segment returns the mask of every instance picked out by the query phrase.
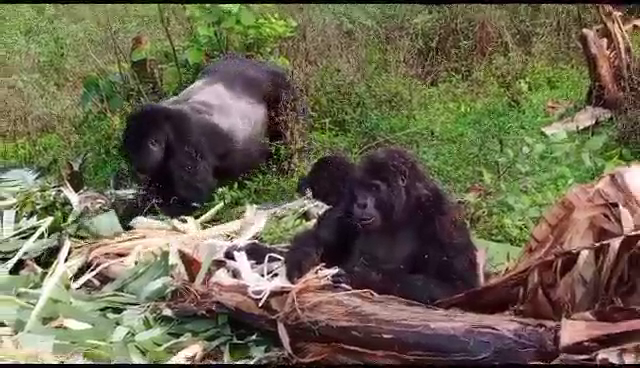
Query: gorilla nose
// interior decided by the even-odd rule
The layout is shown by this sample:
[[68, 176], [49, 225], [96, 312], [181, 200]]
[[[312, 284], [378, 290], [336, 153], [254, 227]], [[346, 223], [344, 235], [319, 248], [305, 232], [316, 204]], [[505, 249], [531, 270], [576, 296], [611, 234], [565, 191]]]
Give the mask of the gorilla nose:
[[368, 207], [368, 203], [365, 201], [360, 201], [356, 202], [356, 208], [360, 210], [366, 210]]

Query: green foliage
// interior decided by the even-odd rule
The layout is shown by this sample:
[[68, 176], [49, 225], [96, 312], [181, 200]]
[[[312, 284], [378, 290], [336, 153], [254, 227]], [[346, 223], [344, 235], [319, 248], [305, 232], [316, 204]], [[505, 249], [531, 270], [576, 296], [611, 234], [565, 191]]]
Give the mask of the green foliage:
[[201, 65], [207, 60], [218, 56], [223, 53], [231, 51], [239, 52], [243, 54], [277, 62], [288, 66], [288, 60], [279, 54], [277, 48], [280, 42], [294, 35], [297, 24], [293, 19], [283, 17], [275, 13], [264, 11], [271, 9], [264, 6], [260, 10], [258, 5], [232, 4], [199, 4], [187, 7], [188, 15], [192, 22], [194, 31], [187, 43], [185, 56], [191, 65]]
[[[493, 172], [483, 167], [480, 183], [493, 192], [490, 202], [485, 198], [478, 198], [471, 195], [466, 196], [472, 209], [471, 219], [476, 230], [492, 240], [507, 242], [521, 247], [528, 239], [528, 234], [538, 222], [546, 209], [552, 204], [573, 185], [594, 179], [605, 171], [625, 163], [620, 157], [629, 154], [619, 147], [612, 148], [604, 146], [609, 136], [605, 132], [586, 139], [570, 139], [564, 134], [560, 134], [546, 143], [538, 142], [525, 136], [522, 146], [516, 151], [509, 148], [505, 149], [504, 155], [496, 159], [498, 170]], [[545, 162], [546, 170], [540, 170], [537, 166], [537, 162]]]
[[271, 342], [255, 334], [243, 336], [229, 327], [227, 315], [218, 314], [216, 318], [190, 317], [177, 317], [161, 304], [174, 288], [170, 275], [172, 268], [169, 253], [164, 252], [158, 256], [141, 261], [134, 268], [111, 283], [103, 290], [90, 293], [75, 288], [69, 276], [78, 259], [74, 258], [59, 263], [54, 269], [70, 272], [51, 273], [43, 278], [44, 274], [28, 273], [17, 276], [1, 275], [0, 279], [2, 322], [17, 333], [16, 339], [21, 349], [59, 356], [71, 356], [94, 362], [113, 363], [165, 363], [179, 351], [197, 342], [203, 342], [205, 350], [222, 357], [220, 361], [227, 363], [246, 359], [250, 361], [261, 357], [266, 353]]
[[126, 89], [129, 85], [123, 78], [124, 75], [117, 73], [113, 73], [104, 77], [93, 74], [86, 77], [83, 84], [83, 91], [80, 99], [82, 108], [86, 110], [96, 107], [101, 111], [114, 113], [123, 108], [125, 102], [124, 98], [127, 94]]

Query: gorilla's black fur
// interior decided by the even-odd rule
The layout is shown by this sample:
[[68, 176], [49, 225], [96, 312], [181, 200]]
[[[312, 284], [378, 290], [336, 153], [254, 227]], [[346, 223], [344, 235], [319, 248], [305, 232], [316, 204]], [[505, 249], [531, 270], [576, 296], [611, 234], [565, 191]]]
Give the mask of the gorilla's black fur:
[[300, 178], [298, 182], [297, 192], [303, 196], [309, 189], [313, 198], [331, 206], [337, 205], [346, 193], [351, 176], [355, 171], [355, 164], [346, 156], [339, 154], [331, 154], [320, 158], [314, 163], [306, 176]]
[[425, 174], [414, 157], [404, 150], [396, 148], [382, 148], [367, 154], [360, 162], [350, 181], [349, 189], [340, 203], [324, 212], [314, 227], [295, 236], [286, 257], [287, 277], [295, 281], [317, 263], [322, 262], [330, 266], [338, 266], [343, 270], [341, 279], [355, 288], [367, 288], [382, 294], [390, 294], [428, 304], [478, 286], [476, 251], [465, 222], [458, 218], [452, 204], [436, 183]]
[[130, 115], [123, 136], [123, 152], [139, 178], [161, 201], [161, 207], [166, 214], [172, 216], [187, 214], [193, 210], [193, 204], [205, 202], [216, 187], [237, 179], [265, 162], [271, 155], [269, 142], [284, 140], [283, 119], [296, 114], [301, 118], [306, 112], [293, 85], [284, 70], [267, 63], [230, 55], [205, 68], [194, 83], [177, 96], [156, 104], [147, 104]]
[[[404, 150], [396, 148], [382, 148], [367, 154], [360, 162], [350, 179], [349, 188], [340, 202], [323, 213], [314, 227], [294, 236], [292, 244], [285, 256], [288, 280], [295, 281], [320, 262], [330, 267], [339, 266], [342, 271], [336, 281], [347, 283], [357, 289], [370, 289], [381, 294], [389, 294], [428, 304], [479, 286], [479, 276], [477, 270], [476, 250], [464, 221], [458, 217], [451, 202], [437, 184], [424, 173], [415, 159]], [[269, 249], [258, 243], [251, 243], [246, 248], [248, 256], [257, 261], [263, 261], [266, 253], [270, 251], [281, 253], [276, 249]]]

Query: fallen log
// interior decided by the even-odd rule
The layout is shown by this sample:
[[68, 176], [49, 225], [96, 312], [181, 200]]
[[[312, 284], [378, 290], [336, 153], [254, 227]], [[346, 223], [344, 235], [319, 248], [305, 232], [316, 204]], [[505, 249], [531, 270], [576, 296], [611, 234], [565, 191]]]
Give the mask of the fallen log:
[[176, 312], [193, 311], [212, 313], [224, 311], [234, 318], [259, 329], [278, 332], [284, 347], [297, 361], [341, 364], [358, 363], [362, 364], [455, 363], [509, 363], [550, 362], [558, 356], [557, 342], [559, 325], [555, 322], [518, 318], [506, 315], [483, 315], [453, 310], [445, 310], [427, 307], [421, 304], [390, 296], [381, 296], [368, 291], [339, 291], [316, 278], [299, 282], [291, 292], [272, 295], [261, 308], [248, 294], [246, 286], [238, 282], [213, 282], [205, 290], [197, 291], [192, 290], [181, 299], [176, 297], [169, 307]]

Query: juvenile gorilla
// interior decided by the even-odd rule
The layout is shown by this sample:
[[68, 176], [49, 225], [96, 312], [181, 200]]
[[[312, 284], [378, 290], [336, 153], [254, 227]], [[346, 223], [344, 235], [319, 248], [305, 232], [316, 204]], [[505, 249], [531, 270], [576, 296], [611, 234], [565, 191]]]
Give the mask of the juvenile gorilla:
[[314, 227], [295, 236], [285, 258], [288, 279], [294, 281], [309, 271], [311, 267], [321, 262], [330, 267], [339, 266], [342, 271], [338, 280], [346, 283], [357, 289], [367, 288], [381, 294], [388, 294], [428, 304], [478, 286], [479, 282], [475, 249], [465, 223], [456, 217], [451, 204], [444, 193], [420, 168], [416, 160], [403, 150], [394, 148], [383, 148], [368, 154], [361, 161], [350, 182], [350, 188], [340, 203], [324, 212]]
[[[403, 150], [395, 148], [383, 148], [366, 155], [348, 178], [347, 189], [339, 202], [324, 212], [313, 227], [294, 236], [291, 247], [286, 253], [280, 249], [253, 242], [241, 247], [250, 259], [262, 263], [267, 253], [284, 254], [288, 280], [294, 282], [319, 263], [325, 263], [328, 267], [339, 266], [342, 271], [334, 281], [348, 284], [357, 289], [371, 289], [378, 293], [393, 295], [427, 304], [479, 286], [479, 277], [477, 271], [476, 250], [464, 221], [457, 218], [453, 206], [444, 193], [420, 168], [416, 160]], [[234, 249], [227, 250], [225, 256], [230, 258]]]
[[270, 64], [230, 55], [205, 68], [194, 83], [177, 96], [156, 104], [147, 104], [130, 115], [123, 136], [123, 151], [134, 170], [137, 178], [159, 199], [164, 212], [171, 216], [187, 214], [194, 210], [193, 205], [204, 202], [216, 187], [237, 179], [265, 162], [272, 155], [268, 143], [281, 140], [286, 136], [281, 128], [283, 118], [291, 113], [301, 116], [305, 114], [305, 109], [301, 108], [294, 87], [283, 70]]
[[337, 205], [346, 194], [351, 175], [355, 172], [355, 165], [345, 156], [338, 154], [333, 154], [322, 157], [315, 162], [306, 176], [301, 178], [298, 183], [297, 193], [304, 195], [310, 189], [313, 198], [331, 206]]

